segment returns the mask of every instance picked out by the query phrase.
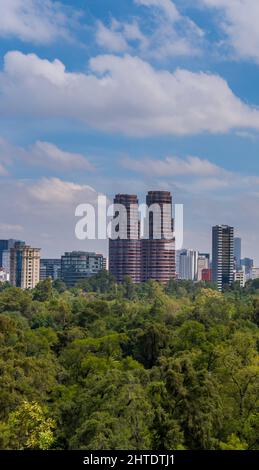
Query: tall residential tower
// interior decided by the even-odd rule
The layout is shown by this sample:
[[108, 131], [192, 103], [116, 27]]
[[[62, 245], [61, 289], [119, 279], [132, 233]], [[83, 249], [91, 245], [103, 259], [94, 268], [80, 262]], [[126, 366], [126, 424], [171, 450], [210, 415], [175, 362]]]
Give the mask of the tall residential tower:
[[240, 270], [241, 266], [241, 238], [238, 237], [234, 237], [234, 262], [235, 268], [236, 270]]
[[[173, 228], [172, 213], [172, 197], [169, 191], [149, 191], [146, 200], [146, 206], [147, 212], [145, 220], [144, 229], [140, 237], [139, 208], [137, 195], [119, 194], [115, 196], [114, 203], [122, 205], [126, 214], [126, 228], [118, 225], [125, 223], [118, 220], [117, 231], [120, 231], [120, 236], [115, 239], [111, 238], [109, 241], [109, 270], [116, 278], [118, 282], [123, 282], [124, 276], [129, 276], [135, 284], [152, 279], [166, 284], [170, 279], [175, 278], [175, 240], [172, 232]], [[119, 214], [115, 207], [114, 222]]]
[[118, 217], [118, 212], [116, 209], [116, 205], [120, 205], [124, 207], [126, 212], [126, 226], [124, 225], [124, 221], [119, 222], [115, 228], [116, 232], [119, 232], [124, 235], [115, 239], [111, 238], [109, 240], [109, 270], [115, 277], [118, 283], [123, 282], [125, 276], [129, 276], [135, 284], [141, 282], [141, 247], [139, 233], [138, 199], [136, 195], [121, 194], [117, 194], [114, 199], [115, 211], [114, 218]]
[[217, 225], [212, 228], [212, 279], [217, 285], [219, 290], [221, 291], [224, 285], [231, 285], [233, 282], [234, 258], [234, 228], [227, 225]]
[[10, 280], [11, 284], [17, 287], [24, 289], [33, 289], [38, 283], [40, 279], [40, 248], [33, 248], [27, 245], [23, 242], [16, 242], [10, 250]]
[[[144, 238], [142, 241], [142, 281], [146, 281], [152, 279], [165, 284], [171, 279], [176, 277], [175, 243], [175, 240], [172, 232], [173, 230], [172, 207], [172, 197], [170, 192], [166, 191], [149, 191], [146, 198], [146, 204], [149, 211], [148, 216], [148, 223], [149, 229], [148, 238]], [[155, 219], [155, 211], [152, 210], [152, 206], [155, 210], [156, 205], [160, 210], [160, 222], [157, 223]]]

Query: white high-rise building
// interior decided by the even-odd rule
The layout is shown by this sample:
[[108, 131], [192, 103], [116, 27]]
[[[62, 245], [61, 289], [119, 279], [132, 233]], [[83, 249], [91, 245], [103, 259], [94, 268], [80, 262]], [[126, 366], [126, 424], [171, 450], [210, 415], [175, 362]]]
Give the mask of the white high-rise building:
[[198, 255], [199, 255], [198, 251], [189, 249], [183, 249], [185, 250], [181, 250], [179, 257], [179, 278], [183, 280], [197, 280], [198, 270]]

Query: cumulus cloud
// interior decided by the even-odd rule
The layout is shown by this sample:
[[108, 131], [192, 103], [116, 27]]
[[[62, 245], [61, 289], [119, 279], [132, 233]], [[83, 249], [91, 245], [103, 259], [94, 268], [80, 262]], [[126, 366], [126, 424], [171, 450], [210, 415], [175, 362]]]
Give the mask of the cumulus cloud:
[[134, 18], [132, 22], [125, 22], [119, 21], [114, 18], [112, 18], [109, 26], [105, 26], [103, 22], [97, 20], [96, 40], [97, 44], [110, 52], [114, 52], [118, 53], [133, 50], [139, 49], [140, 54], [142, 50], [147, 50], [150, 46], [151, 38], [146, 37], [141, 31], [139, 23], [139, 19]]
[[92, 187], [84, 185], [77, 184], [72, 182], [63, 181], [58, 178], [43, 178], [42, 180], [31, 186], [28, 186], [28, 192], [36, 199], [42, 202], [47, 203], [55, 204], [71, 202], [77, 201], [76, 200], [81, 197], [84, 197], [86, 192], [89, 201], [89, 192], [92, 200], [92, 195], [96, 195], [95, 191]]
[[227, 194], [228, 191], [232, 192], [238, 190], [238, 192], [255, 194], [258, 190], [259, 182], [259, 178], [254, 175], [246, 175], [234, 171], [230, 171], [209, 161], [209, 160], [195, 156], [189, 156], [185, 158], [181, 158], [176, 156], [171, 156], [163, 159], [146, 158], [138, 160], [127, 157], [121, 160], [121, 165], [125, 168], [135, 173], [144, 175], [145, 179], [149, 179], [149, 186], [151, 183], [155, 186], [170, 189], [170, 185], [173, 185], [175, 189], [193, 194], [196, 193], [207, 193], [222, 190], [222, 194]]
[[[4, 165], [10, 167], [20, 161], [24, 164], [31, 165], [37, 165], [61, 171], [73, 171], [84, 170], [90, 172], [94, 171], [94, 167], [84, 155], [63, 150], [54, 144], [49, 142], [42, 141], [38, 141], [30, 147], [28, 149], [16, 146], [4, 139], [0, 137], [0, 162], [2, 161]], [[7, 173], [6, 169], [3, 165], [3, 174]], [[1, 173], [1, 164], [0, 166], [0, 175]]]
[[217, 19], [217, 25], [218, 23], [226, 36], [226, 43], [232, 47], [238, 57], [246, 59], [252, 59], [259, 63], [259, 30], [258, 26], [259, 10], [259, 2], [256, 0], [200, 0], [201, 6], [212, 8], [220, 13]]
[[61, 62], [56, 60], [52, 62], [41, 59], [34, 54], [26, 54], [15, 51], [6, 54], [4, 61], [4, 69], [0, 76], [0, 90], [1, 94], [0, 113], [6, 117], [59, 118], [77, 119], [94, 128], [109, 132], [115, 132], [133, 136], [198, 134], [203, 132], [222, 133], [237, 129], [259, 129], [259, 110], [246, 104], [234, 94], [224, 79], [217, 75], [178, 69], [174, 72], [154, 69], [151, 65], [139, 58], [130, 56], [119, 57], [112, 55], [98, 56], [90, 60], [88, 73], [69, 73]]
[[129, 169], [146, 174], [150, 174], [158, 176], [177, 176], [181, 175], [188, 176], [221, 176], [219, 175], [229, 176], [229, 172], [205, 159], [194, 156], [189, 156], [185, 159], [174, 156], [172, 157], [167, 157], [163, 160], [158, 160], [147, 158], [140, 160], [142, 161], [133, 160], [129, 158], [125, 158], [122, 162], [123, 166]]
[[124, 36], [124, 32], [121, 32], [119, 27], [113, 23], [110, 28], [105, 26], [101, 21], [98, 21], [97, 24], [96, 37], [96, 41], [98, 45], [112, 52], [123, 52], [128, 50], [129, 46], [126, 37]]
[[107, 248], [107, 241], [90, 240], [80, 241], [75, 236], [75, 226], [79, 219], [75, 217], [75, 210], [78, 204], [87, 203], [91, 203], [95, 208], [97, 203], [98, 193], [93, 187], [86, 184], [82, 185], [76, 183], [72, 180], [62, 180], [59, 178], [44, 178], [36, 180], [20, 180], [18, 181], [10, 179], [1, 181], [1, 191], [3, 195], [0, 199], [1, 220], [0, 227], [1, 238], [21, 238], [31, 245], [42, 248], [42, 257], [53, 257], [60, 256], [64, 251], [75, 250], [96, 251], [105, 253]]
[[34, 146], [32, 146], [30, 153], [32, 158], [34, 159], [34, 163], [40, 163], [46, 166], [51, 166], [56, 167], [60, 169], [67, 170], [84, 170], [93, 171], [94, 167], [84, 156], [78, 153], [74, 153], [65, 151], [61, 149], [55, 145], [49, 142], [37, 141]]
[[70, 25], [73, 23], [75, 14], [72, 10], [65, 8], [59, 1], [45, 0], [0, 0], [0, 37], [16, 37], [25, 42], [42, 43], [50, 43], [58, 39], [70, 39]]
[[200, 54], [202, 42], [203, 32], [190, 18], [180, 14], [174, 4], [169, 0], [134, 0], [138, 6], [143, 6], [148, 8], [144, 15], [135, 16], [131, 21], [125, 22], [112, 18], [110, 24], [106, 25], [100, 21], [97, 22], [96, 39], [97, 44], [107, 51], [116, 53], [129, 52], [137, 55], [143, 58], [154, 59], [161, 62], [172, 57], [185, 56]]

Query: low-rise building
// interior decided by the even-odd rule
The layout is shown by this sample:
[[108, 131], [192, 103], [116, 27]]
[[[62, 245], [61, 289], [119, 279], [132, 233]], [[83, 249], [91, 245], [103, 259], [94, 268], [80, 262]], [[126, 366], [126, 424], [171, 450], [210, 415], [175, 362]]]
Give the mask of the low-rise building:
[[197, 268], [197, 280], [200, 281], [202, 280], [202, 271], [205, 270], [209, 269], [210, 258], [209, 254], [207, 254], [199, 253], [198, 257]]
[[55, 280], [60, 279], [61, 275], [61, 260], [60, 258], [58, 259], [41, 259], [40, 262], [40, 280], [43, 281], [50, 278], [50, 279]]
[[251, 270], [251, 279], [254, 280], [259, 278], [259, 267], [252, 267]]
[[212, 280], [212, 269], [210, 268], [206, 269], [203, 269], [202, 271], [202, 275], [201, 280], [205, 282], [211, 282]]
[[68, 287], [72, 287], [79, 281], [87, 278], [92, 276], [105, 269], [106, 264], [106, 260], [103, 255], [91, 252], [74, 251], [72, 252], [66, 252], [61, 258], [61, 278], [65, 283]]
[[10, 277], [8, 272], [3, 268], [0, 267], [0, 283], [10, 282], [9, 281]]
[[246, 279], [245, 271], [244, 270], [240, 270], [238, 271], [234, 271], [234, 282], [239, 282], [241, 288], [245, 287]]

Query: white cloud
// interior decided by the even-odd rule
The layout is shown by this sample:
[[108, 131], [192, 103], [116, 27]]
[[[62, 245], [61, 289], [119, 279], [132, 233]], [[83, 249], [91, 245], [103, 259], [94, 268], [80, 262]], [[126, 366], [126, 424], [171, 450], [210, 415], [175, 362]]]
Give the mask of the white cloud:
[[10, 179], [1, 181], [1, 191], [3, 195], [0, 199], [0, 209], [1, 215], [0, 232], [2, 238], [21, 238], [31, 245], [42, 248], [42, 257], [54, 257], [59, 256], [66, 251], [75, 250], [96, 251], [105, 253], [107, 248], [107, 241], [90, 240], [82, 241], [76, 239], [75, 234], [75, 226], [79, 219], [75, 217], [75, 210], [78, 204], [89, 203], [96, 207], [98, 194], [91, 186], [85, 185], [81, 185], [72, 181], [68, 181], [57, 178], [45, 178], [37, 180], [22, 180], [18, 181]]
[[80, 169], [84, 170], [93, 171], [94, 167], [83, 155], [77, 153], [73, 153], [62, 150], [54, 144], [47, 142], [37, 141], [33, 147], [30, 152], [35, 163], [40, 163], [46, 166], [52, 166], [64, 170], [76, 170]]
[[59, 1], [45, 0], [0, 0], [0, 37], [16, 37], [25, 42], [42, 43], [50, 43], [57, 39], [69, 39], [70, 35], [70, 26], [74, 19], [74, 15], [71, 8], [68, 13], [66, 8]]
[[0, 113], [6, 117], [57, 118], [77, 119], [96, 129], [136, 136], [142, 136], [170, 134], [180, 135], [195, 134], [203, 132], [222, 133], [237, 129], [259, 129], [259, 110], [242, 102], [231, 90], [225, 80], [219, 76], [207, 73], [197, 73], [181, 69], [172, 72], [154, 69], [151, 65], [136, 57], [129, 56], [119, 57], [112, 55], [99, 56], [90, 60], [88, 73], [68, 73], [61, 62], [56, 60], [52, 62], [44, 60], [33, 54], [26, 55], [20, 52], [14, 51], [6, 54], [4, 62], [4, 70], [0, 75], [0, 90], [1, 94]]
[[0, 163], [0, 176], [4, 176], [8, 174], [8, 172], [4, 166]]
[[6, 176], [8, 173], [7, 167], [9, 166], [11, 162], [10, 155], [10, 149], [8, 144], [4, 139], [0, 137], [0, 176]]
[[95, 190], [91, 187], [86, 185], [82, 185], [71, 182], [63, 181], [58, 178], [43, 178], [42, 180], [31, 186], [28, 185], [28, 192], [36, 199], [44, 203], [53, 204], [53, 205], [58, 204], [70, 203], [76, 201], [80, 196], [83, 200], [86, 192], [89, 200], [89, 193], [95, 196], [96, 194]]
[[[0, 162], [4, 162], [3, 170], [6, 172], [5, 166], [11, 167], [20, 161], [28, 165], [37, 165], [61, 171], [79, 171], [77, 170], [93, 171], [94, 167], [84, 155], [76, 153], [65, 151], [59, 148], [59, 147], [52, 143], [42, 141], [38, 141], [28, 149], [16, 146], [4, 139], [0, 137]], [[0, 166], [0, 175], [1, 173], [1, 164]]]
[[149, 187], [151, 184], [157, 187], [167, 187], [170, 191], [170, 185], [173, 185], [175, 189], [192, 194], [199, 193], [208, 193], [218, 190], [225, 191], [219, 194], [226, 194], [229, 190], [232, 194], [234, 190], [240, 193], [249, 193], [254, 194], [258, 192], [259, 182], [259, 177], [255, 175], [246, 175], [234, 171], [230, 171], [213, 163], [206, 159], [195, 156], [189, 156], [185, 158], [181, 158], [176, 156], [171, 156], [163, 159], [146, 158], [138, 160], [127, 157], [121, 160], [121, 165], [137, 174], [145, 175], [145, 179], [149, 181]]
[[16, 236], [24, 231], [24, 227], [23, 227], [20, 225], [11, 224], [5, 223], [0, 223], [0, 234], [5, 236], [7, 238], [11, 237], [11, 238]]
[[229, 172], [205, 159], [193, 156], [188, 156], [185, 160], [175, 156], [173, 157], [167, 157], [163, 160], [156, 160], [148, 158], [142, 159], [141, 161], [133, 160], [129, 158], [125, 158], [122, 162], [123, 166], [129, 169], [146, 174], [149, 174], [159, 176], [166, 176], [166, 177], [183, 175], [186, 176], [229, 176]]
[[219, 24], [226, 35], [227, 42], [234, 50], [237, 56], [241, 58], [254, 60], [259, 63], [259, 30], [258, 26], [259, 10], [259, 4], [258, 0], [200, 0], [201, 4], [219, 11], [220, 15], [217, 19], [217, 24]]
[[118, 53], [138, 49], [140, 53], [142, 49], [148, 49], [150, 45], [150, 38], [146, 37], [142, 32], [140, 28], [138, 20], [134, 19], [131, 23], [127, 22], [121, 22], [112, 17], [109, 27], [106, 26], [100, 21], [97, 22], [96, 39], [97, 44], [110, 52], [114, 52]]
[[233, 190], [233, 188], [237, 188], [238, 184], [237, 181], [232, 180], [235, 175], [229, 176], [224, 177], [220, 176], [216, 177], [209, 177], [199, 178], [188, 181], [176, 181], [175, 185], [177, 189], [193, 194], [197, 193], [198, 194], [205, 193], [207, 194], [211, 192], [218, 192], [220, 189], [220, 195], [225, 194], [227, 190]]
[[60, 60], [56, 59], [52, 62], [46, 59], [41, 59], [35, 54], [27, 54], [27, 55], [17, 51], [9, 52], [5, 55], [4, 62], [5, 72], [10, 78], [14, 80], [18, 72], [19, 76], [19, 80], [25, 81], [29, 79], [28, 72], [29, 72], [32, 79], [39, 79], [45, 80], [55, 86], [62, 85], [66, 85], [65, 66]]
[[109, 28], [104, 25], [100, 20], [97, 23], [96, 40], [97, 44], [102, 47], [112, 52], [122, 52], [128, 50], [129, 46], [127, 41], [122, 32], [119, 31], [113, 27]]
[[145, 15], [134, 17], [131, 22], [123, 22], [112, 18], [108, 26], [99, 21], [97, 23], [96, 40], [97, 44], [107, 51], [119, 53], [124, 52], [129, 52], [137, 55], [143, 58], [155, 59], [161, 62], [172, 57], [193, 55], [200, 54], [203, 35], [203, 31], [188, 17], [181, 15], [173, 3], [169, 0], [136, 0], [135, 3], [139, 6], [144, 6], [149, 8]]
[[170, 0], [135, 0], [136, 4], [145, 6], [150, 7], [156, 7], [164, 11], [165, 14], [169, 17], [171, 21], [175, 21], [179, 20], [180, 15], [176, 7], [172, 1]]

